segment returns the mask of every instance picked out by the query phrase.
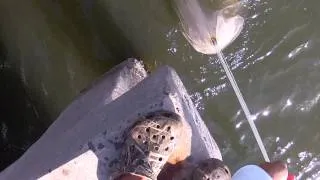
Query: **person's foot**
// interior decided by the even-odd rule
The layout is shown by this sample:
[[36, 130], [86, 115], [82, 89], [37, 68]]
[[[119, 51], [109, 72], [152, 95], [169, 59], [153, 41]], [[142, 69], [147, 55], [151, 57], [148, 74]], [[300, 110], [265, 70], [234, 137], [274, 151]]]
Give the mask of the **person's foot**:
[[141, 177], [153, 180], [156, 179], [161, 170], [175, 150], [179, 142], [182, 138], [183, 126], [180, 116], [174, 113], [163, 111], [150, 114], [143, 118], [133, 126], [129, 132], [127, 137], [123, 148], [121, 153], [120, 162], [121, 162], [119, 172], [117, 172], [117, 178], [123, 175], [132, 175], [137, 177]]
[[182, 169], [173, 179], [174, 180], [231, 180], [231, 173], [229, 169], [221, 160], [212, 158], [212, 159], [205, 160], [196, 165], [194, 164], [186, 164]]

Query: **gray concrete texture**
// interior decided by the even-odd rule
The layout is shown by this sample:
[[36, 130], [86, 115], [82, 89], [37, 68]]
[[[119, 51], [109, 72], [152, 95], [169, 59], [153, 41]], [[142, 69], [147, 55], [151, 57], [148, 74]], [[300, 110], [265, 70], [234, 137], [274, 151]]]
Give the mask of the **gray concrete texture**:
[[40, 179], [44, 180], [67, 179], [94, 179], [105, 180], [109, 178], [112, 171], [119, 160], [118, 157], [124, 139], [123, 134], [140, 117], [154, 111], [162, 110], [166, 110], [174, 112], [180, 115], [190, 130], [192, 135], [191, 144], [191, 154], [190, 161], [197, 162], [211, 157], [222, 159], [219, 149], [192, 102], [185, 88], [177, 74], [172, 68], [165, 66], [148, 76], [141, 62], [134, 59], [129, 59], [108, 72], [79, 95], [61, 114], [58, 118], [48, 129], [38, 141], [30, 147], [24, 155], [0, 174], [0, 180], [19, 180], [23, 179], [27, 180]]

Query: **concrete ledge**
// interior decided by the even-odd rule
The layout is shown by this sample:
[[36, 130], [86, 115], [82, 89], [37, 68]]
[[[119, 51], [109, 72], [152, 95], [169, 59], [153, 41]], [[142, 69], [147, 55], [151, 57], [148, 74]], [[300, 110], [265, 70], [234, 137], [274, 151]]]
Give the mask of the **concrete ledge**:
[[114, 70], [106, 75], [72, 103], [61, 115], [58, 119], [48, 130], [18, 161], [1, 173], [0, 179], [18, 180], [24, 179], [107, 179], [110, 175], [111, 170], [118, 160], [117, 157], [123, 141], [122, 136], [125, 130], [133, 124], [138, 117], [157, 110], [167, 110], [179, 113], [189, 126], [192, 132], [191, 153], [191, 160], [196, 162], [211, 157], [221, 159], [221, 154], [214, 140], [200, 117], [176, 72], [171, 67], [163, 67], [149, 77], [145, 78], [146, 74], [145, 71], [140, 69], [142, 65], [138, 65], [135, 60], [132, 66], [124, 65], [128, 62], [118, 66], [119, 70]]

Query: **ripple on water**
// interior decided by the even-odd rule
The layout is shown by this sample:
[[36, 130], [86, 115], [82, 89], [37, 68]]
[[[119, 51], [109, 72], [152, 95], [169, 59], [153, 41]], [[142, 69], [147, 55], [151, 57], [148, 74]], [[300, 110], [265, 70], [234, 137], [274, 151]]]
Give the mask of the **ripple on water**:
[[295, 48], [289, 53], [287, 57], [289, 57], [287, 58], [291, 60], [293, 59], [300, 54], [308, 49], [310, 42], [308, 41], [305, 43], [301, 44]]
[[8, 129], [7, 125], [3, 122], [1, 122], [0, 133], [1, 131], [1, 136], [2, 140], [7, 141], [7, 135]]
[[203, 96], [200, 94], [202, 93], [196, 92], [192, 94], [191, 97], [192, 100], [195, 106], [199, 111], [203, 111], [204, 109], [203, 100]]
[[318, 106], [318, 103], [320, 99], [320, 94], [319, 92], [316, 96], [311, 99], [307, 100], [306, 100], [302, 103], [297, 106], [297, 109], [301, 111], [302, 112], [310, 112], [317, 104]]
[[225, 90], [226, 86], [226, 83], [221, 83], [223, 84], [220, 84], [216, 86], [209, 88], [204, 89], [204, 95], [207, 97], [213, 97], [218, 95]]
[[[298, 174], [297, 179], [318, 180], [320, 179], [320, 161], [319, 157], [312, 157], [313, 154], [308, 152], [303, 152], [299, 153], [299, 158], [300, 158], [304, 159], [299, 162], [304, 164], [306, 165], [302, 165], [302, 169]], [[303, 163], [304, 161], [308, 161], [304, 163]]]

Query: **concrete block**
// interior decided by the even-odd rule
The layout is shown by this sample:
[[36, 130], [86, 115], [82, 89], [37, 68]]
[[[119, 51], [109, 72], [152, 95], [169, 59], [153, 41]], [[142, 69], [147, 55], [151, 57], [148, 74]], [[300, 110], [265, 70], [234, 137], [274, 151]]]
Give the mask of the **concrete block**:
[[212, 157], [221, 159], [221, 154], [215, 142], [201, 118], [188, 95], [180, 79], [174, 70], [169, 67], [165, 67], [161, 68], [147, 78], [145, 71], [140, 69], [141, 65], [137, 65], [135, 60], [132, 67], [124, 65], [117, 68], [124, 67], [126, 71], [118, 70], [114, 70], [106, 75], [80, 96], [63, 112], [57, 120], [39, 140], [15, 163], [0, 174], [0, 179], [20, 180], [21, 179], [77, 179], [107, 179], [110, 175], [111, 170], [118, 161], [119, 151], [122, 145], [123, 139], [122, 135], [139, 117], [154, 111], [161, 110], [167, 110], [175, 112], [181, 116], [189, 126], [192, 132], [191, 151], [191, 160], [195, 162]]

